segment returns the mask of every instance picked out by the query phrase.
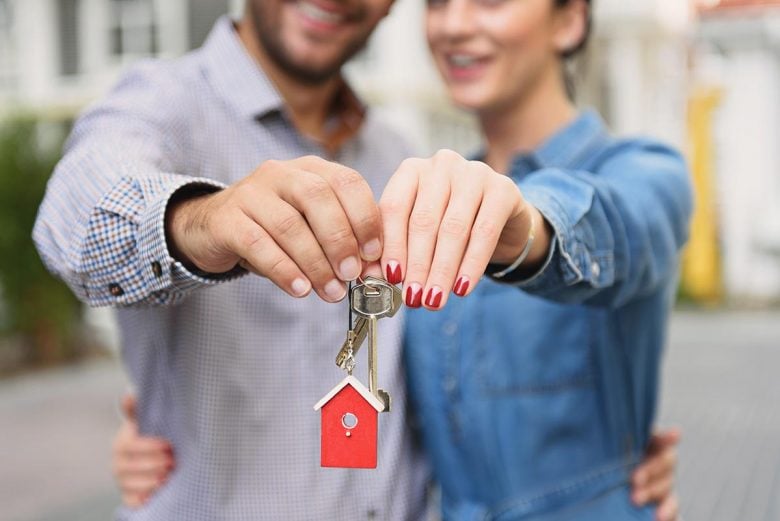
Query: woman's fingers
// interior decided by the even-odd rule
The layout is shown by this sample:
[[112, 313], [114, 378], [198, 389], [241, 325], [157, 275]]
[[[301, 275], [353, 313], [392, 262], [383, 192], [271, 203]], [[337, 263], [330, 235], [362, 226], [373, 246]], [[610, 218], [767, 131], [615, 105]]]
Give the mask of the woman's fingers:
[[442, 150], [429, 159], [411, 159], [404, 162], [392, 177], [383, 194], [380, 205], [384, 231], [383, 272], [390, 283], [404, 282], [404, 298], [407, 306], [440, 309], [445, 306], [450, 290], [463, 297], [473, 289], [493, 255], [509, 220], [519, 213], [523, 198], [518, 188], [511, 180], [497, 173], [484, 163], [466, 160], [455, 152]]
[[[490, 196], [484, 200], [486, 177], [479, 169], [474, 169], [472, 164], [465, 164], [451, 170], [451, 195], [440, 225], [435, 245], [435, 251], [425, 287], [425, 296], [431, 295], [423, 301], [427, 308], [435, 310], [444, 307], [450, 292], [456, 284], [456, 277], [460, 274], [461, 264], [470, 242], [478, 213], [492, 214], [494, 210], [488, 210]], [[460, 281], [460, 286], [468, 289], [469, 281], [478, 279], [478, 275], [471, 274], [472, 280], [467, 275], [465, 285]]]
[[379, 205], [383, 226], [384, 248], [382, 254], [382, 263], [384, 276], [391, 284], [397, 284], [405, 280], [406, 272], [409, 218], [413, 210], [418, 190], [419, 176], [426, 161], [419, 159], [406, 159], [399, 167], [389, 181], [380, 200]]
[[485, 270], [496, 248], [504, 226], [513, 213], [520, 194], [519, 190], [513, 182], [506, 177], [491, 177], [488, 188], [486, 188], [481, 206], [474, 222], [469, 239], [468, 246], [464, 254], [453, 289], [456, 295], [464, 296], [471, 292]]
[[125, 418], [131, 421], [136, 421], [136, 399], [134, 395], [130, 393], [126, 393], [122, 398], [121, 403], [121, 411]]
[[134, 419], [134, 399], [123, 399], [123, 409], [127, 417], [120, 427], [114, 440], [113, 449], [113, 469], [115, 478], [122, 493], [123, 502], [130, 508], [137, 508], [143, 505], [153, 493], [157, 491], [162, 484], [166, 482], [175, 465], [173, 453], [171, 445], [163, 438], [141, 436], [138, 432], [138, 426]]
[[174, 466], [174, 459], [168, 452], [156, 452], [155, 453], [131, 454], [125, 454], [121, 456], [122, 460], [116, 468], [117, 475], [132, 475], [136, 474], [143, 475], [151, 474], [155, 475], [166, 474], [172, 470]]

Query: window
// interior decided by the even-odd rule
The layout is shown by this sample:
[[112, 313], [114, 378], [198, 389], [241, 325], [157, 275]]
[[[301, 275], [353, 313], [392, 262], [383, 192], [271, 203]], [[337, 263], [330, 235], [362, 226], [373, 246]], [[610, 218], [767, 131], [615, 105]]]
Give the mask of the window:
[[189, 48], [193, 49], [201, 45], [210, 31], [214, 23], [221, 15], [226, 14], [229, 10], [229, 4], [228, 0], [189, 0], [188, 19]]
[[12, 15], [11, 6], [9, 0], [0, 0], [0, 92], [8, 92], [13, 90], [16, 86], [16, 64], [15, 47], [13, 38]]
[[58, 14], [57, 18], [58, 22], [59, 36], [59, 58], [60, 74], [64, 76], [71, 76], [79, 73], [79, 54], [78, 49], [79, 45], [78, 16], [79, 0], [59, 0], [57, 4]]
[[150, 56], [158, 54], [158, 31], [153, 0], [111, 0], [112, 19], [111, 32], [111, 54], [116, 57], [129, 56]]

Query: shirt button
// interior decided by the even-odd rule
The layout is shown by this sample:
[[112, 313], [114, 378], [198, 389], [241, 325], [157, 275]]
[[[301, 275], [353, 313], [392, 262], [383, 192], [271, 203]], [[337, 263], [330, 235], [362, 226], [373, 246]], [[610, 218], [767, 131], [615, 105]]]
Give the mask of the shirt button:
[[598, 263], [597, 262], [593, 262], [591, 266], [591, 272], [593, 276], [593, 277], [598, 278], [600, 274], [600, 267]]
[[370, 521], [371, 520], [375, 519], [377, 515], [377, 511], [373, 509], [367, 511], [367, 517]]
[[446, 335], [450, 336], [454, 335], [457, 331], [457, 323], [453, 322], [448, 322], [443, 326], [443, 331]]
[[115, 297], [118, 297], [124, 295], [124, 291], [119, 284], [113, 283], [112, 283], [108, 286], [110, 294]]
[[151, 263], [151, 267], [154, 274], [159, 279], [162, 275], [162, 269], [161, 265], [158, 261], [154, 261]]

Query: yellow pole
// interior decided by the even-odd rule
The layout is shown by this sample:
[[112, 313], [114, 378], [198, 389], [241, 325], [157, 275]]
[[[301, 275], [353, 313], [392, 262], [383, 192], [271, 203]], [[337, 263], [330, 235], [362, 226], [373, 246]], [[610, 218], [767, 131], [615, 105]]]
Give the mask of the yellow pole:
[[713, 137], [713, 117], [720, 100], [720, 90], [699, 88], [694, 91], [689, 101], [688, 122], [689, 158], [696, 203], [691, 225], [691, 235], [683, 257], [681, 286], [684, 294], [695, 301], [704, 304], [716, 304], [722, 299], [722, 286], [721, 263], [718, 239], [718, 227], [716, 207], [715, 179], [716, 175], [715, 158], [715, 145]]

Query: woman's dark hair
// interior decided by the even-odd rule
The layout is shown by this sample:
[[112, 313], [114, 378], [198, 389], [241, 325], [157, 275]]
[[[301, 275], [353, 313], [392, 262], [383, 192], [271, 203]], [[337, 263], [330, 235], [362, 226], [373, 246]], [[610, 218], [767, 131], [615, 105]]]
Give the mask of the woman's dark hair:
[[[585, 0], [588, 7], [585, 33], [581, 41], [574, 47], [565, 51], [563, 54], [564, 59], [571, 57], [582, 51], [586, 46], [590, 36], [592, 24], [591, 4], [592, 4], [591, 0]], [[569, 4], [573, 0], [554, 0], [556, 7], [563, 7]]]

